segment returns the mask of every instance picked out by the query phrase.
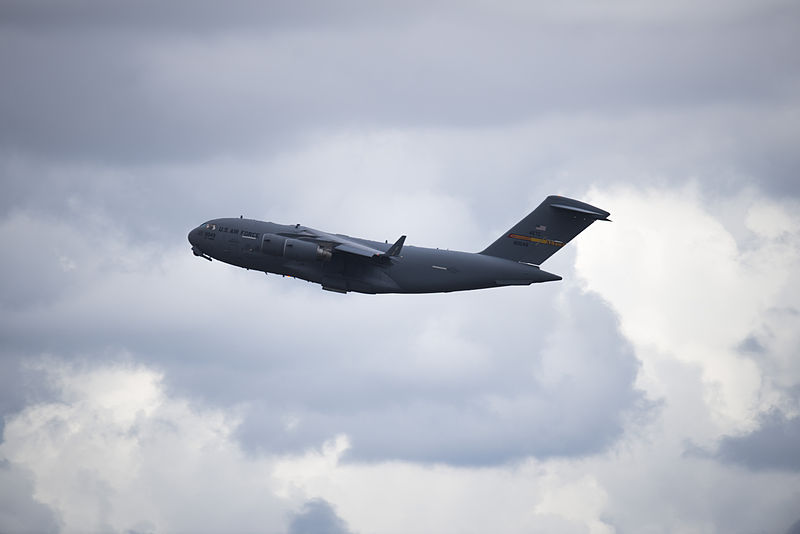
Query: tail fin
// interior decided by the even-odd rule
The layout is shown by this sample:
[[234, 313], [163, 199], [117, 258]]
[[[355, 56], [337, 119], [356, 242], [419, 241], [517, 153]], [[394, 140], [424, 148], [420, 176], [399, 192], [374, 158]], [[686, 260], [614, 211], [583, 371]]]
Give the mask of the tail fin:
[[484, 250], [480, 254], [500, 257], [516, 261], [539, 265], [555, 253], [562, 247], [596, 220], [608, 220], [609, 213], [586, 203], [560, 196], [548, 196], [537, 208]]

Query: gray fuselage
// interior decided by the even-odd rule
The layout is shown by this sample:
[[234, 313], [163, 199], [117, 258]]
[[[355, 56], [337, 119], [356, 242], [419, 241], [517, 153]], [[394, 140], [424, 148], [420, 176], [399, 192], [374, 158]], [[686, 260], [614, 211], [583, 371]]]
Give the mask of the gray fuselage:
[[370, 257], [337, 249], [338, 238], [383, 253], [389, 251], [393, 244], [366, 240], [337, 234], [327, 234], [299, 225], [284, 225], [244, 218], [224, 218], [211, 220], [189, 232], [189, 240], [196, 255], [214, 259], [243, 268], [290, 276], [321, 284], [324, 289], [341, 292], [353, 291], [364, 293], [423, 293], [446, 292], [514, 285], [527, 285], [539, 282], [561, 280], [559, 276], [547, 272], [534, 265], [490, 255], [401, 245], [400, 253], [394, 256], [383, 254]]

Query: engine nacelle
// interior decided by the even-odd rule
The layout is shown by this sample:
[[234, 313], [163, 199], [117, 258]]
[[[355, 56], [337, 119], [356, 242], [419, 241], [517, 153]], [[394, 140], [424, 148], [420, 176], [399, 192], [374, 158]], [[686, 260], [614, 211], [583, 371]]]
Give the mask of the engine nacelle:
[[332, 255], [331, 251], [324, 248], [315, 243], [296, 239], [283, 237], [273, 234], [264, 234], [263, 236], [261, 249], [263, 253], [275, 256], [279, 256], [300, 261], [326, 261], [331, 259]]

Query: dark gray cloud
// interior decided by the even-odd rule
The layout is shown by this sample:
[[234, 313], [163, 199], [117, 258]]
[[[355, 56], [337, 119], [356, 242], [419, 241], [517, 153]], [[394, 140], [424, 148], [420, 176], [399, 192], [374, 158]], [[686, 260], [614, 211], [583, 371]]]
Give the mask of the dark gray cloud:
[[743, 353], [761, 354], [765, 352], [765, 348], [759, 340], [757, 336], [753, 335], [750, 335], [741, 342], [737, 348], [737, 350]]
[[776, 409], [762, 415], [759, 419], [760, 427], [748, 434], [740, 436], [724, 436], [719, 445], [715, 457], [725, 462], [739, 464], [754, 470], [765, 470], [800, 471], [800, 417], [787, 417], [781, 410]]
[[[378, 2], [370, 2], [362, 0], [345, 0], [334, 6], [324, 2], [287, 3], [273, 0], [258, 1], [252, 0], [235, 0], [224, 6], [212, 1], [178, 2], [164, 5], [152, 0], [111, 4], [96, 0], [81, 0], [66, 2], [47, 0], [35, 0], [31, 1], [7, 0], [3, 5], [2, 26], [52, 29], [56, 27], [73, 27], [83, 29], [101, 26], [119, 29], [136, 29], [147, 32], [209, 32], [227, 30], [239, 30], [250, 27], [262, 30], [290, 28], [294, 26], [326, 26], [333, 23], [337, 24], [366, 22], [379, 23], [393, 20], [386, 16], [391, 7]], [[414, 14], [422, 3], [413, 1], [406, 4], [404, 10], [391, 10], [397, 19], [410, 12]]]
[[289, 534], [349, 534], [352, 532], [347, 525], [336, 513], [332, 506], [326, 501], [322, 499], [315, 499], [305, 503], [302, 510], [292, 518], [289, 527]]
[[[706, 131], [714, 137], [727, 136], [726, 154], [735, 166], [775, 190], [794, 191], [791, 178], [798, 165], [792, 141], [797, 136], [796, 125], [781, 134], [768, 115], [793, 110], [797, 80], [798, 8], [794, 3], [766, 5], [707, 16], [672, 17], [596, 15], [567, 18], [537, 8], [501, 17], [480, 7], [443, 4], [423, 10], [416, 6], [402, 12], [355, 3], [334, 11], [322, 4], [297, 8], [247, 2], [223, 10], [209, 3], [163, 6], [149, 3], [73, 3], [9, 3], [1, 36], [0, 66], [7, 75], [0, 110], [6, 126], [0, 134], [0, 147], [55, 160], [102, 161], [125, 165], [199, 160], [216, 155], [276, 154], [304, 141], [309, 133], [356, 128], [480, 128], [516, 125], [537, 118], [580, 114], [613, 117], [642, 113], [666, 115], [685, 114], [679, 129], [683, 135]], [[756, 108], [763, 113], [740, 119], [734, 137], [724, 123], [707, 123], [702, 110]], [[204, 31], [210, 27], [221, 30], [211, 36]], [[163, 24], [162, 32], [145, 31]]]

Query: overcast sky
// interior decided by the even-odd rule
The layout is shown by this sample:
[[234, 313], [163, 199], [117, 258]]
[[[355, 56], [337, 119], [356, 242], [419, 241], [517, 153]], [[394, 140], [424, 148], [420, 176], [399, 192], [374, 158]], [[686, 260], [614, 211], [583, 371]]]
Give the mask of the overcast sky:
[[[260, 532], [267, 533], [797, 533], [800, 528], [800, 4], [790, 0], [487, 2], [374, 2], [0, 0], [0, 382], [0, 531], [86, 533]], [[251, 272], [193, 257], [185, 235], [208, 218], [245, 216], [371, 238], [470, 251], [481, 250], [552, 193], [578, 198], [611, 212], [612, 223], [596, 223], [544, 265], [563, 282], [443, 295], [338, 295], [299, 280]]]

